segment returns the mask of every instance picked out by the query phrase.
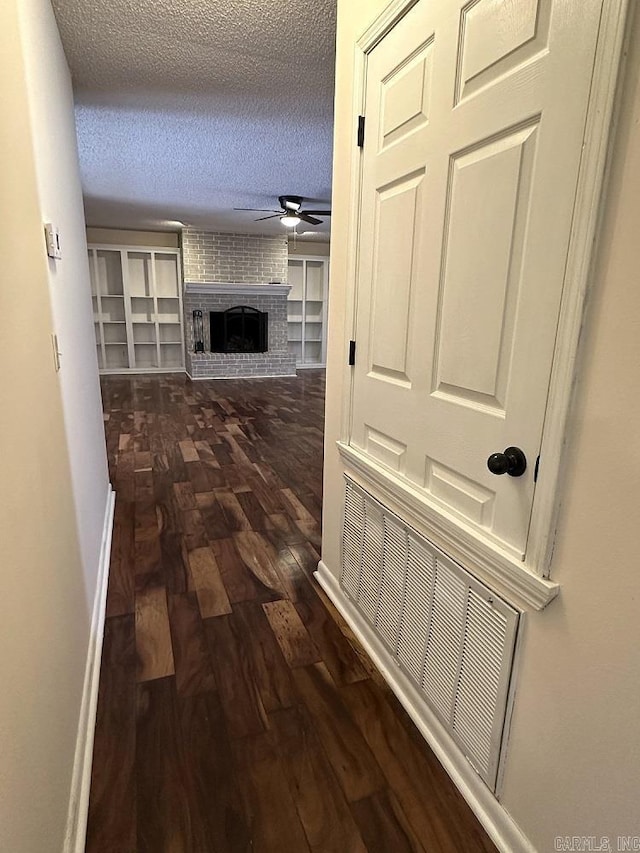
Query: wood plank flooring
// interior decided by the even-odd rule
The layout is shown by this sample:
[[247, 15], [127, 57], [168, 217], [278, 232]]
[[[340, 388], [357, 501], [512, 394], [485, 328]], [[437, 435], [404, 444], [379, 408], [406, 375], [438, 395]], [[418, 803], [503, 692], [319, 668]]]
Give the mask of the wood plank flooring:
[[104, 377], [102, 383], [110, 474], [117, 494], [86, 850], [90, 853], [362, 853], [492, 851], [496, 850], [350, 631], [311, 576], [319, 558], [321, 510], [324, 375], [313, 370], [293, 379], [189, 382], [184, 376]]

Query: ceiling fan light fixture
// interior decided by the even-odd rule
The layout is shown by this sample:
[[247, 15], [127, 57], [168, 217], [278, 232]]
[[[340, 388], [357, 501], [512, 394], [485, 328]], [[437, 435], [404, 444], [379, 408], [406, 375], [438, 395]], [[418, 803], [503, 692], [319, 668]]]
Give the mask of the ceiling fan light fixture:
[[300, 217], [296, 216], [296, 214], [288, 213], [280, 217], [281, 223], [287, 227], [294, 227], [300, 223], [301, 221]]
[[290, 211], [294, 213], [298, 211], [301, 208], [303, 199], [301, 196], [279, 196], [279, 202], [283, 210], [288, 212]]

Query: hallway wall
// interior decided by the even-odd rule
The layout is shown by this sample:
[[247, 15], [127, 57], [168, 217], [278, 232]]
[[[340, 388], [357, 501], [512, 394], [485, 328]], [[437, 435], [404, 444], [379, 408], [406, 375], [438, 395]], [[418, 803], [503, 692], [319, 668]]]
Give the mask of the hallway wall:
[[[640, 788], [640, 618], [640, 574], [637, 567], [638, 494], [640, 490], [640, 398], [636, 391], [640, 384], [640, 289], [637, 278], [640, 261], [640, 195], [640, 87], [640, 21], [636, 15], [624, 81], [622, 118], [616, 137], [602, 233], [578, 371], [579, 387], [568, 439], [566, 480], [552, 575], [561, 585], [561, 595], [543, 611], [527, 615], [502, 802], [538, 851], [553, 851], [556, 836], [609, 836], [615, 851], [618, 835], [640, 836], [637, 793]], [[332, 572], [339, 572], [343, 477], [335, 442], [340, 434], [347, 333], [344, 323], [352, 175], [351, 166], [355, 131], [353, 89], [354, 42], [387, 4], [382, 0], [338, 0], [338, 17], [330, 308], [325, 448], [325, 497], [323, 521], [323, 560]]]
[[[103, 434], [95, 416], [98, 403], [87, 344], [87, 301], [79, 292], [84, 279], [81, 259], [85, 250], [75, 147], [67, 148], [73, 127], [68, 74], [48, 0], [8, 0], [0, 5], [0, 104], [4, 121], [0, 122], [0, 255], [3, 283], [0, 293], [0, 445], [2, 449], [2, 511], [0, 515], [0, 669], [3, 685], [0, 695], [0, 849], [18, 853], [46, 853], [62, 849], [66, 821], [101, 536], [107, 490]], [[55, 274], [45, 252], [43, 224], [49, 216], [62, 225], [63, 260]], [[50, 334], [57, 326], [63, 334], [69, 384], [55, 372]]]
[[566, 450], [566, 472], [552, 574], [561, 586], [560, 596], [545, 611], [528, 615], [502, 801], [540, 851], [554, 850], [555, 835], [608, 836], [615, 851], [618, 836], [640, 836], [638, 796], [640, 789], [640, 574], [637, 567], [640, 478], [640, 399], [635, 390], [640, 386], [640, 289], [639, 285], [640, 173], [640, 15], [630, 24], [631, 40], [623, 84], [619, 126], [615, 137], [599, 247], [579, 358], [577, 395]]
[[42, 222], [54, 222], [60, 229], [62, 252], [61, 260], [47, 260], [54, 327], [62, 357], [58, 376], [62, 397], [80, 547], [84, 570], [87, 605], [92, 606], [95, 593], [96, 569], [99, 560], [108, 486], [107, 464], [94, 332], [84, 220], [70, 75], [52, 11], [45, 0], [21, 0], [21, 24], [35, 160]]

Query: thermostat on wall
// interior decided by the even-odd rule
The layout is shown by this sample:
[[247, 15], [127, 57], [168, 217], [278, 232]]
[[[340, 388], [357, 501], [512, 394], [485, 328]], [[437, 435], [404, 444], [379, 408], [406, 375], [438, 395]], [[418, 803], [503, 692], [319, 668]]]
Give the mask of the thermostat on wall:
[[61, 257], [60, 237], [58, 228], [51, 223], [45, 223], [45, 233], [48, 256], [55, 259], [60, 259]]

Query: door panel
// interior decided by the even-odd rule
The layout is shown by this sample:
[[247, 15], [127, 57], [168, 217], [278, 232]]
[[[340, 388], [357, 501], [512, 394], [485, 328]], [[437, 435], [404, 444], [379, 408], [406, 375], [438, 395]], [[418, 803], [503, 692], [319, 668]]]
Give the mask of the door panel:
[[452, 158], [447, 199], [448, 220], [445, 226], [446, 251], [440, 293], [439, 321], [436, 330], [435, 374], [434, 394], [447, 394], [449, 401], [473, 407], [480, 406], [503, 417], [513, 340], [515, 311], [517, 304], [533, 160], [535, 155], [535, 126], [511, 133], [491, 142], [475, 146], [473, 150]]
[[[350, 443], [422, 493], [429, 505], [520, 559], [524, 555], [534, 490], [533, 467], [539, 451], [573, 209], [601, 0], [572, 3], [561, 0], [420, 0], [368, 54], [365, 92], [366, 136], [363, 150], [356, 318], [358, 353], [353, 377]], [[530, 464], [521, 478], [491, 475], [486, 466], [488, 456], [513, 444], [523, 448]]]
[[371, 347], [371, 374], [382, 380], [391, 379], [404, 383], [409, 387], [411, 382], [408, 372], [408, 333], [411, 314], [414, 267], [412, 262], [415, 244], [419, 236], [416, 220], [420, 202], [424, 171], [412, 176], [402, 178], [390, 185], [380, 188], [376, 196], [377, 218], [376, 256], [374, 266]]
[[381, 149], [399, 141], [408, 134], [425, 125], [428, 121], [431, 81], [432, 40], [430, 38], [426, 43], [418, 47], [414, 54], [391, 71], [383, 82], [381, 134], [382, 132]]
[[551, 0], [481, 0], [465, 4], [461, 12], [460, 35], [458, 54], [458, 84], [456, 88], [456, 101], [468, 96], [494, 81], [497, 77], [506, 73], [547, 47], [547, 40]]

